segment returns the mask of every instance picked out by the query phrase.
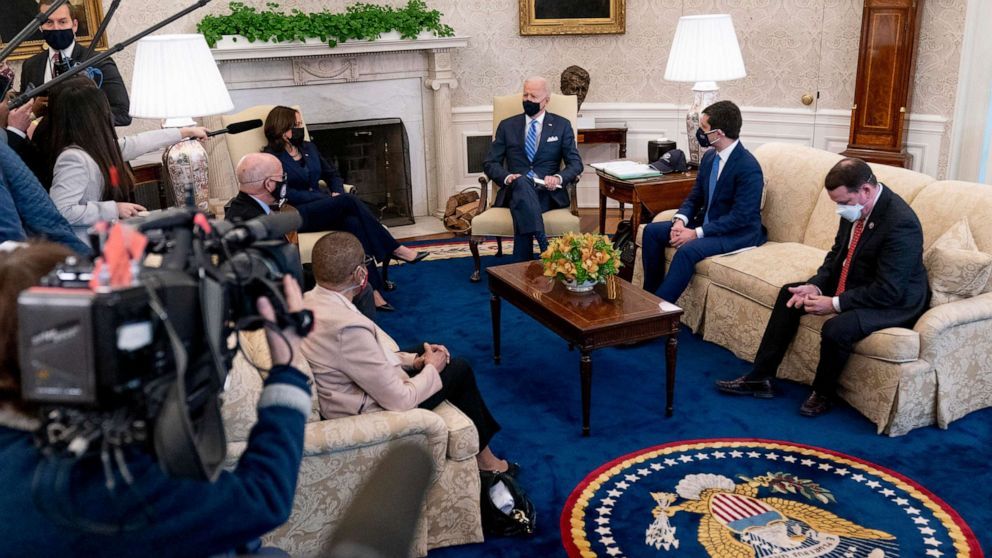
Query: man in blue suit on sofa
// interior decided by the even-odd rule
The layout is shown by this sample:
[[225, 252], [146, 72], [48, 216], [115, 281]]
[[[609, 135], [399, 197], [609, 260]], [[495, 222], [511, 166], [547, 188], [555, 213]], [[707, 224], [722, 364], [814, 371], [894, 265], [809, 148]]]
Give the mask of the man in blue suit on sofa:
[[[742, 121], [740, 109], [731, 101], [719, 101], [703, 109], [696, 135], [701, 147], [714, 147], [703, 155], [694, 187], [671, 222], [649, 224], [644, 230], [642, 252], [644, 275], [644, 288], [673, 303], [678, 299], [691, 280], [696, 263], [707, 257], [763, 244], [767, 239], [765, 230], [761, 223], [760, 208], [764, 179], [759, 163], [738, 140]], [[666, 277], [664, 263], [664, 249], [670, 245], [677, 248]]]
[[484, 166], [485, 174], [500, 186], [494, 205], [510, 209], [514, 225], [514, 260], [525, 261], [533, 258], [533, 239], [537, 239], [541, 252], [548, 248], [542, 213], [554, 209], [569, 207], [570, 200], [564, 185], [574, 180], [584, 170], [570, 122], [566, 118], [544, 111], [551, 95], [546, 79], [532, 76], [523, 83], [523, 113], [506, 119], [499, 124]]

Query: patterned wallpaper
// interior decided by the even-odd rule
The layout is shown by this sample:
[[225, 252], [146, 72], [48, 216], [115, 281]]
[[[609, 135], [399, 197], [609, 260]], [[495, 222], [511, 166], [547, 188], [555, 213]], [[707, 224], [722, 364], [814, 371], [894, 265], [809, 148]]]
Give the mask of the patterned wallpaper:
[[[453, 106], [489, 105], [493, 94], [517, 90], [526, 76], [540, 73], [556, 84], [561, 71], [573, 63], [588, 69], [593, 80], [588, 98], [589, 102], [651, 102], [688, 104], [691, 95], [690, 84], [667, 82], [662, 78], [670, 44], [680, 15], [726, 12], [733, 16], [748, 74], [743, 80], [721, 83], [721, 96], [742, 105], [802, 109], [801, 95], [819, 90], [821, 109], [847, 109], [852, 103], [863, 0], [627, 0], [627, 29], [624, 35], [540, 37], [520, 37], [518, 31], [517, 0], [428, 0], [428, 4], [444, 12], [444, 21], [453, 26], [458, 34], [471, 37], [470, 46], [456, 53], [456, 72], [460, 85], [453, 95]], [[925, 0], [911, 112], [952, 118], [967, 0]], [[119, 41], [192, 3], [187, 0], [161, 0], [157, 2], [123, 2], [109, 29], [110, 40]], [[160, 32], [191, 32], [203, 14], [227, 12], [227, 1], [218, 0]], [[281, 0], [282, 8], [341, 10], [353, 0]], [[133, 46], [115, 57], [129, 85], [134, 52]], [[949, 141], [945, 141], [941, 170], [943, 174]], [[263, 7], [266, 0], [243, 0], [249, 4]], [[387, 0], [381, 3], [403, 4], [406, 0]]]

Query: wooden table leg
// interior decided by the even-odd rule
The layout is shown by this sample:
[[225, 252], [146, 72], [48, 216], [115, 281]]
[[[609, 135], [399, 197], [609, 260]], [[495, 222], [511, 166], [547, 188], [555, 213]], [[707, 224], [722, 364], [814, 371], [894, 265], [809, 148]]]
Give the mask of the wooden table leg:
[[605, 234], [605, 224], [606, 202], [607, 198], [602, 192], [602, 183], [603, 179], [600, 177], [601, 189], [599, 195], [599, 230], [600, 234]]
[[666, 346], [666, 417], [671, 417], [673, 414], [673, 404], [675, 380], [676, 359], [678, 344], [678, 332], [668, 335]]
[[590, 419], [592, 368], [591, 350], [582, 347], [580, 361], [581, 394], [582, 402], [582, 436], [587, 437], [590, 435]]
[[501, 301], [500, 297], [495, 294], [491, 294], [491, 309], [493, 336], [493, 356], [495, 364], [500, 364], [500, 341]]

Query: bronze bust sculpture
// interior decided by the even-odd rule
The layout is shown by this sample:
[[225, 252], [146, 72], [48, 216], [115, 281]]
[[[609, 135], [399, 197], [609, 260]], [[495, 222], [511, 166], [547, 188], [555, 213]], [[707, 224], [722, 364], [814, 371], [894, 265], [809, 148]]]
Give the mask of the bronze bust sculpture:
[[575, 95], [577, 99], [578, 110], [581, 110], [581, 106], [588, 92], [590, 84], [590, 75], [586, 70], [576, 65], [571, 65], [562, 72], [560, 86], [562, 94], [569, 95]]

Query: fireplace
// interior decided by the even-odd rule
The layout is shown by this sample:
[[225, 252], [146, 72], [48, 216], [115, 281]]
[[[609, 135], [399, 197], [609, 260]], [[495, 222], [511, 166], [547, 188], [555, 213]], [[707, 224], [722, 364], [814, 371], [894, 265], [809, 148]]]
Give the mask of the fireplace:
[[355, 186], [358, 197], [367, 203], [382, 223], [387, 226], [400, 226], [414, 223], [412, 207], [412, 187], [409, 140], [403, 122], [397, 118], [387, 118], [308, 125], [311, 141], [316, 144], [320, 152], [337, 166], [346, 183]]

